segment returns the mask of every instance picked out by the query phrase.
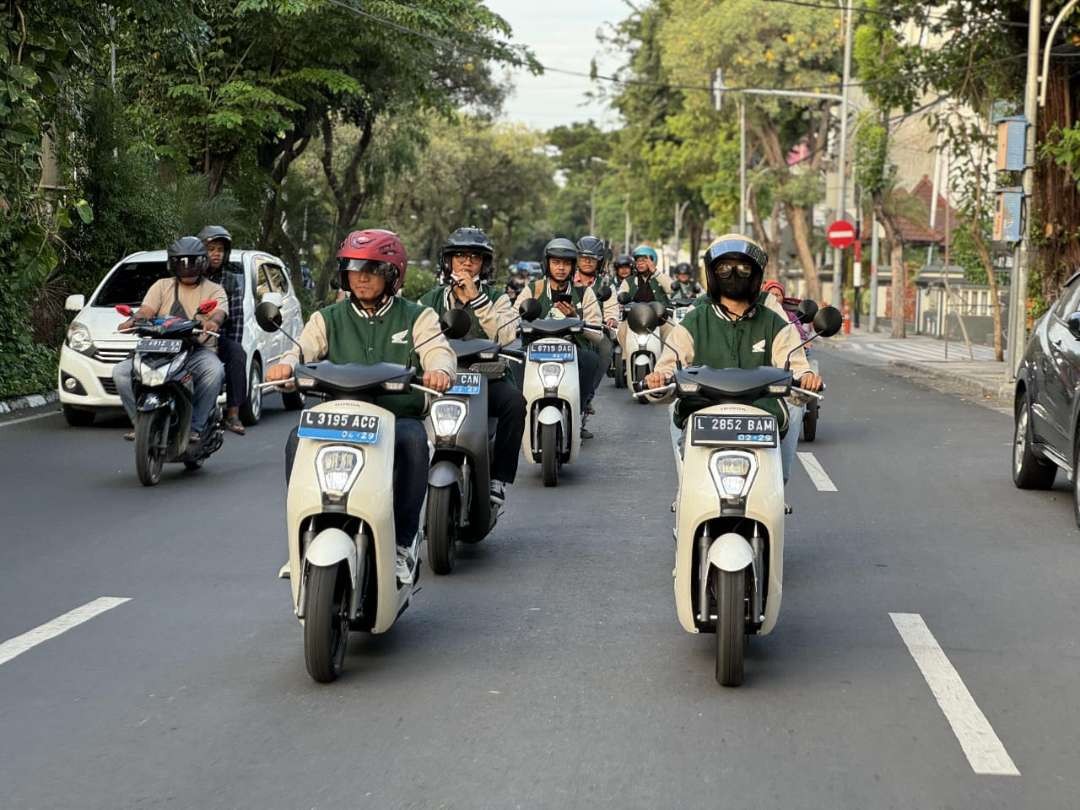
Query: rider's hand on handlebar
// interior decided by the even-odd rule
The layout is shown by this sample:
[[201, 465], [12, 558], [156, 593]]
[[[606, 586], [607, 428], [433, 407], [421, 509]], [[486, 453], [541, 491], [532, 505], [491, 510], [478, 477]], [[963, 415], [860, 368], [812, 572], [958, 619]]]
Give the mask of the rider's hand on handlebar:
[[452, 385], [452, 379], [445, 371], [439, 370], [433, 370], [431, 371], [425, 371], [422, 378], [422, 386], [441, 392], [445, 392]]
[[202, 329], [207, 332], [218, 333], [220, 329], [220, 324], [214, 320], [210, 319], [206, 319], [201, 324]]
[[823, 386], [823, 381], [820, 376], [812, 372], [808, 372], [801, 377], [797, 382], [797, 386], [805, 390], [816, 392], [820, 390]]
[[120, 332], [128, 329], [134, 324], [135, 320], [134, 316], [133, 316], [126, 319], [117, 326], [117, 331]]
[[606, 324], [607, 327], [612, 330], [618, 330], [618, 324], [617, 320], [613, 319], [607, 319]]
[[645, 386], [645, 390], [660, 388], [670, 383], [673, 379], [672, 375], [654, 371], [647, 375], [644, 380]]
[[267, 371], [266, 376], [266, 382], [280, 382], [292, 379], [294, 375], [294, 370], [290, 365], [283, 363], [272, 365]]

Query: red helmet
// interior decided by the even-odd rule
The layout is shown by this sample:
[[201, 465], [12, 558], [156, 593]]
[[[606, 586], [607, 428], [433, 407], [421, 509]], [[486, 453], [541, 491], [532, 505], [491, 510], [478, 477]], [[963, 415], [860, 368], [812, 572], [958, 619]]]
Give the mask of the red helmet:
[[342, 243], [337, 254], [342, 288], [348, 290], [347, 273], [351, 270], [365, 269], [369, 272], [380, 272], [386, 280], [392, 295], [404, 284], [407, 265], [407, 255], [403, 244], [397, 234], [387, 230], [369, 229], [351, 232]]

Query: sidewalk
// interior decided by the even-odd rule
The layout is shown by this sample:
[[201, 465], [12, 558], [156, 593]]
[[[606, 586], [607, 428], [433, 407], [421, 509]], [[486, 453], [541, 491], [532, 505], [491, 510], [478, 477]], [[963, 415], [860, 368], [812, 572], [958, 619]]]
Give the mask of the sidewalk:
[[972, 345], [973, 360], [964, 343], [949, 342], [947, 349], [944, 341], [922, 336], [913, 336], [902, 340], [890, 338], [887, 333], [869, 333], [862, 329], [854, 329], [850, 335], [840, 334], [831, 339], [819, 342], [816, 346], [842, 352], [846, 358], [856, 363], [913, 372], [935, 383], [934, 387], [950, 392], [960, 391], [994, 401], [994, 405], [1011, 407], [1013, 384], [1006, 377], [1004, 362], [994, 361], [992, 347]]

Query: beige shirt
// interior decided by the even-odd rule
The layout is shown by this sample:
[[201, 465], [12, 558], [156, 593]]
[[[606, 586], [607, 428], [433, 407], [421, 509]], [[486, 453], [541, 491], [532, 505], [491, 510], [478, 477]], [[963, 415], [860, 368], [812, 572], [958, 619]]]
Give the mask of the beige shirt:
[[[143, 299], [140, 308], [148, 308], [153, 310], [156, 316], [169, 316], [177, 299], [186, 316], [201, 323], [220, 313], [225, 316], [229, 315], [228, 296], [223, 286], [204, 278], [196, 285], [187, 285], [172, 278], [163, 278], [151, 285]], [[197, 313], [199, 305], [206, 300], [214, 300], [217, 306], [208, 316]], [[213, 348], [218, 343], [215, 336], [207, 334], [200, 334], [197, 339], [208, 347]]]
[[[453, 381], [457, 368], [457, 357], [442, 332], [438, 317], [430, 307], [425, 307], [414, 323], [412, 332], [413, 342], [423, 371], [443, 370]], [[302, 348], [305, 362], [318, 362], [327, 356], [329, 349], [325, 319], [316, 311], [307, 322], [298, 341]], [[281, 362], [294, 368], [299, 360], [299, 351], [294, 347], [282, 357]], [[392, 298], [374, 315], [379, 315], [389, 309], [396, 299]], [[351, 304], [355, 312], [365, 318], [370, 316], [363, 310]]]
[[[582, 306], [582, 319], [585, 323], [598, 326], [602, 324], [602, 315], [599, 303], [592, 289], [588, 287], [581, 296]], [[519, 309], [525, 301], [534, 298], [534, 288], [538, 282], [532, 281], [521, 291], [515, 303]], [[602, 333], [592, 330], [583, 330], [582, 334], [592, 343], [599, 344], [603, 338]], [[561, 319], [566, 317], [553, 305], [548, 317], [555, 319]], [[567, 293], [572, 288], [568, 284]], [[548, 285], [546, 278], [543, 285]]]

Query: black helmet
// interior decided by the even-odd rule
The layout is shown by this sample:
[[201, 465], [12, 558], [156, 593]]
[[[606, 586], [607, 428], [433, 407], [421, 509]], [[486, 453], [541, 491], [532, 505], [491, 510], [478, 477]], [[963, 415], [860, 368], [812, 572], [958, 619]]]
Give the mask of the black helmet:
[[543, 264], [543, 268], [545, 275], [550, 275], [549, 264], [549, 258], [562, 258], [571, 260], [571, 273], [575, 272], [577, 268], [578, 249], [570, 239], [562, 237], [557, 237], [548, 242], [544, 249]]
[[728, 234], [722, 236], [709, 247], [703, 257], [706, 273], [707, 288], [709, 296], [718, 302], [720, 298], [719, 281], [715, 272], [716, 265], [722, 258], [736, 258], [747, 262], [752, 268], [749, 293], [751, 302], [756, 300], [760, 292], [768, 259], [766, 252], [757, 242], [740, 234]]
[[201, 239], [194, 236], [186, 236], [178, 239], [167, 248], [167, 265], [170, 272], [178, 278], [197, 278], [205, 274], [209, 266], [209, 261], [206, 249]]
[[676, 276], [683, 275], [692, 275], [692, 270], [691, 265], [687, 262], [681, 262], [676, 265], [674, 272]]
[[634, 265], [632, 258], [627, 254], [620, 254], [613, 260], [613, 267], [616, 277], [619, 277], [618, 270], [621, 268], [632, 269]]
[[596, 274], [599, 275], [603, 273], [607, 255], [606, 247], [603, 241], [597, 237], [592, 235], [588, 235], [581, 238], [577, 243], [577, 248], [579, 257], [590, 257], [597, 260]]
[[439, 268], [443, 284], [449, 284], [451, 276], [451, 263], [450, 254], [456, 251], [467, 251], [479, 253], [482, 257], [482, 264], [480, 274], [481, 280], [487, 280], [490, 274], [493, 263], [494, 253], [494, 247], [487, 235], [480, 229], [476, 227], [461, 227], [452, 232], [445, 242], [440, 254]]
[[213, 241], [223, 241], [225, 244], [225, 253], [222, 266], [227, 266], [229, 262], [232, 243], [232, 237], [228, 230], [222, 226], [218, 225], [208, 225], [201, 230], [197, 237], [207, 246]]

